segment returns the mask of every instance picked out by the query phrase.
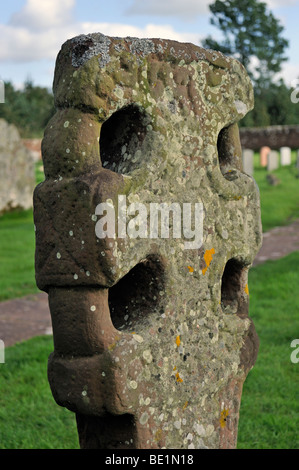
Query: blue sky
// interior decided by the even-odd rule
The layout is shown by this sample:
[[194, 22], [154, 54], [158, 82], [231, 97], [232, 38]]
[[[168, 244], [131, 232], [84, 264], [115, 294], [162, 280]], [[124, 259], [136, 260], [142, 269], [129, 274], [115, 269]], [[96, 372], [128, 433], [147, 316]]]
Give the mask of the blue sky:
[[[17, 87], [21, 87], [25, 80], [30, 78], [37, 85], [51, 87], [52, 83], [56, 56], [63, 42], [76, 35], [97, 32], [113, 36], [157, 37], [193, 43], [199, 45], [201, 40], [209, 34], [216, 38], [221, 38], [219, 31], [210, 25], [210, 16], [208, 5], [213, 0], [72, 0], [11, 0], [7, 2], [1, 2], [0, 27], [1, 46], [0, 51], [0, 79], [10, 81]], [[299, 76], [299, 51], [298, 42], [299, 0], [265, 0], [269, 7], [284, 26], [284, 37], [289, 40], [290, 46], [287, 51], [288, 61], [284, 64], [282, 76], [289, 84]]]

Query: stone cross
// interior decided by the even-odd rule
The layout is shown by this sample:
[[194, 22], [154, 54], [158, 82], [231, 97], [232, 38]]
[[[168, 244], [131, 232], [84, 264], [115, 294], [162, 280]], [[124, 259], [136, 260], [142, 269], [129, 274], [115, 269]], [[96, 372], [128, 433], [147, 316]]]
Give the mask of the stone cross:
[[253, 107], [253, 89], [245, 70], [239, 62], [218, 52], [169, 40], [107, 37], [97, 33], [75, 37], [64, 44], [57, 58], [54, 82], [56, 113], [47, 126], [42, 145], [45, 181], [37, 186], [34, 195], [34, 215], [36, 230], [36, 278], [38, 287], [48, 293], [53, 326], [54, 350], [49, 359], [48, 376], [53, 395], [58, 404], [75, 412], [81, 448], [126, 449], [167, 449], [232, 448], [236, 446], [238, 417], [243, 383], [257, 356], [258, 339], [248, 312], [249, 293], [247, 282], [248, 271], [261, 244], [261, 230], [259, 196], [255, 181], [242, 171], [242, 153], [237, 122]]

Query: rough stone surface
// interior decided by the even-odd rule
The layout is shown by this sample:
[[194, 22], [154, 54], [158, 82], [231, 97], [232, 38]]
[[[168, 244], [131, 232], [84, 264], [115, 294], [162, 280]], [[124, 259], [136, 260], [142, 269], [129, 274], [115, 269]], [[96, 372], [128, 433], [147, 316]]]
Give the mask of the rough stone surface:
[[23, 144], [18, 131], [14, 125], [7, 123], [4, 119], [0, 119], [0, 214], [16, 208], [27, 209], [31, 207], [33, 203], [32, 198], [35, 182], [34, 160], [30, 152]]
[[[249, 299], [247, 281], [248, 270], [261, 244], [261, 230], [259, 196], [255, 180], [242, 171], [242, 154], [237, 123], [253, 106], [253, 87], [242, 64], [217, 52], [205, 50], [193, 45], [158, 39], [114, 38], [92, 34], [71, 39], [63, 45], [57, 59], [54, 81], [56, 113], [46, 128], [42, 149], [46, 180], [36, 187], [34, 198], [34, 214], [36, 229], [36, 277], [38, 287], [49, 294], [55, 349], [49, 359], [48, 372], [51, 389], [57, 403], [76, 413], [81, 448], [190, 448], [231, 448], [236, 446], [238, 417], [242, 385], [257, 356], [258, 338], [248, 312]], [[119, 195], [126, 196], [128, 203], [202, 203], [204, 210], [202, 247], [186, 250], [184, 238], [97, 238], [95, 231], [99, 218], [95, 213], [96, 205], [108, 200], [118, 211]]]

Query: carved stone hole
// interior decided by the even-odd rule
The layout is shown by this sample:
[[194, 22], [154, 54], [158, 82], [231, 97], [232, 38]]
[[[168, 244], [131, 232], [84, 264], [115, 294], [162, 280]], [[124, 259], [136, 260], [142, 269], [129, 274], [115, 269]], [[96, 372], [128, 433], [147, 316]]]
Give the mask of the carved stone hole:
[[163, 292], [165, 286], [163, 261], [158, 258], [151, 255], [132, 268], [128, 273], [109, 289], [108, 301], [109, 305], [111, 319], [115, 328], [119, 330], [134, 331], [138, 328], [138, 323], [142, 322], [145, 325], [150, 325], [148, 316], [154, 313], [160, 314], [164, 314], [163, 301], [160, 292]]

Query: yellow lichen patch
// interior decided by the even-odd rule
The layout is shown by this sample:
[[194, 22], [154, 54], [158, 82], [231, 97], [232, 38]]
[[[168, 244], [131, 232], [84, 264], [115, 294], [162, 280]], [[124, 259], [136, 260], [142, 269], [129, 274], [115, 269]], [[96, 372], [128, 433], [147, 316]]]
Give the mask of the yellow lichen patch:
[[188, 405], [188, 401], [186, 401], [182, 409], [185, 410], [186, 409]]
[[176, 338], [176, 343], [177, 347], [179, 347], [181, 343], [180, 337], [179, 334]]
[[229, 414], [229, 409], [223, 409], [221, 413], [220, 420], [219, 419], [221, 428], [224, 428], [226, 425], [226, 421]]
[[213, 256], [215, 253], [215, 249], [213, 248], [209, 250], [206, 250], [204, 254], [204, 258], [206, 265], [206, 266], [202, 271], [202, 273], [204, 276], [212, 260]]
[[156, 442], [160, 441], [163, 435], [162, 429], [159, 428], [156, 432], [154, 438]]
[[111, 344], [108, 346], [108, 350], [110, 350], [110, 351], [114, 349], [116, 346], [118, 340], [119, 342], [120, 337], [116, 335], [114, 338], [115, 341]]
[[245, 292], [248, 296], [249, 294], [249, 290], [248, 285], [247, 283], [244, 289]]
[[190, 266], [188, 266], [188, 269], [190, 273], [193, 273], [194, 272], [194, 268]]
[[183, 381], [183, 380], [180, 376], [178, 371], [175, 375], [176, 379], [178, 383], [182, 383]]

